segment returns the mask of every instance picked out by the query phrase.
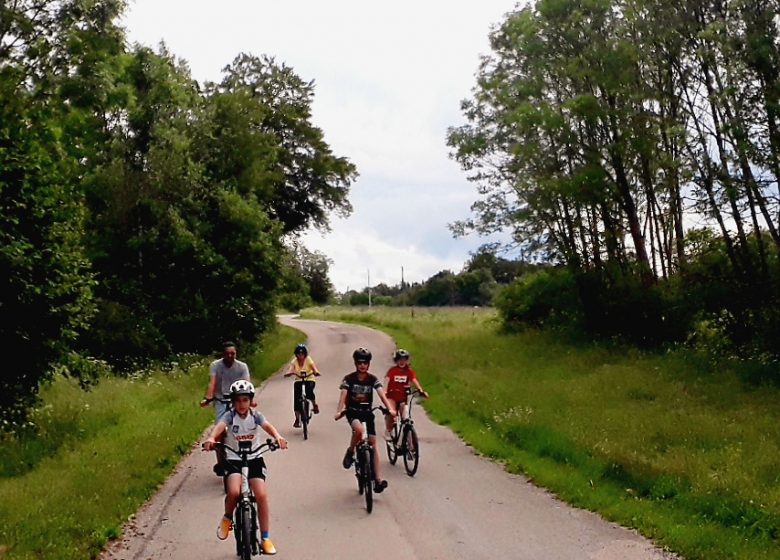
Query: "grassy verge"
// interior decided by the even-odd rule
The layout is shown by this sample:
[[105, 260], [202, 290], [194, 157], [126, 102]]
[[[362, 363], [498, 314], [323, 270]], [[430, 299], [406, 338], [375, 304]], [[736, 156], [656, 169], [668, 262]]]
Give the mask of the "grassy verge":
[[435, 310], [385, 309], [345, 310], [326, 308], [306, 311], [305, 317], [363, 323], [393, 334], [399, 344], [412, 352], [414, 365], [432, 396], [425, 406], [434, 419], [453, 428], [464, 439], [481, 452], [504, 463], [509, 471], [522, 472], [574, 505], [600, 512], [604, 517], [636, 529], [689, 559], [779, 559], [780, 553], [780, 390], [745, 382], [751, 375], [749, 364], [730, 364], [715, 371], [700, 359], [683, 351], [661, 355], [644, 353], [628, 348], [565, 343], [548, 333], [499, 334], [497, 317], [489, 310]]
[[[208, 382], [207, 361], [202, 361], [189, 368], [152, 372], [130, 379], [106, 378], [90, 392], [83, 392], [70, 380], [58, 379], [42, 393], [44, 405], [35, 413], [38, 434], [17, 440], [0, 439], [0, 559], [82, 559], [95, 557], [109, 539], [118, 537], [123, 524], [167, 477], [182, 455], [187, 452], [212, 419], [212, 410], [196, 406]], [[264, 351], [241, 357], [249, 362], [254, 379], [263, 379], [275, 372], [288, 357], [301, 333], [282, 327], [267, 336], [263, 344]]]

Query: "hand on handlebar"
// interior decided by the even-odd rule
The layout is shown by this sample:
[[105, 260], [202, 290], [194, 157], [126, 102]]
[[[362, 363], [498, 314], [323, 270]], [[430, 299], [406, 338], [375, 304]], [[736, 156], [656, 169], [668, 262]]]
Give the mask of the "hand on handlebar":
[[200, 407], [206, 408], [204, 407], [206, 407], [214, 401], [214, 400], [213, 396], [212, 398], [204, 397], [200, 402]]
[[210, 438], [203, 442], [202, 446], [204, 450], [209, 451], [213, 450], [216, 444], [216, 441]]
[[287, 441], [284, 437], [280, 436], [275, 440], [276, 445], [280, 448], [284, 450], [288, 449], [288, 443]]
[[334, 418], [336, 421], [343, 417], [345, 414], [345, 410], [341, 409], [343, 410], [337, 411], [337, 412]]

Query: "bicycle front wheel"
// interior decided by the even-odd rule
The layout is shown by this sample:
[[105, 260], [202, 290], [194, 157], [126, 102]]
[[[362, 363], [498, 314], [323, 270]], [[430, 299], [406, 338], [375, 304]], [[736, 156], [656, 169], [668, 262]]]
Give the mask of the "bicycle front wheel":
[[364, 493], [366, 508], [369, 515], [372, 511], [373, 505], [373, 494], [372, 490], [373, 472], [373, 467], [370, 449], [365, 449], [362, 451], [363, 455], [364, 466], [363, 470], [364, 478], [363, 476]]
[[252, 551], [251, 548], [251, 534], [252, 536], [251, 515], [244, 507], [239, 506], [236, 511], [237, 520], [236, 535], [238, 550], [238, 554], [241, 560], [251, 560]]
[[409, 427], [404, 433], [403, 438], [404, 455], [403, 456], [406, 473], [410, 476], [414, 476], [417, 471], [419, 463], [419, 441], [415, 430], [413, 427]]
[[309, 406], [309, 401], [306, 399], [304, 399], [302, 404], [301, 417], [304, 441], [308, 439], [308, 427], [310, 415]]
[[398, 432], [398, 426], [396, 425], [393, 429], [391, 441], [386, 441], [386, 448], [388, 459], [391, 465], [395, 465], [397, 461], [398, 457], [398, 450], [395, 444], [399, 441]]

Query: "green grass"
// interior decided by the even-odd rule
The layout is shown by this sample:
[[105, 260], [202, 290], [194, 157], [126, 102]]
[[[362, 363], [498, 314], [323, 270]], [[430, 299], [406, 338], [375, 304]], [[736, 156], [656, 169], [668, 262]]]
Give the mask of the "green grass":
[[483, 309], [373, 309], [321, 308], [305, 311], [305, 317], [363, 323], [386, 331], [412, 353], [414, 366], [432, 397], [424, 406], [436, 421], [451, 426], [462, 438], [484, 454], [504, 463], [509, 471], [521, 472], [575, 505], [599, 512], [605, 517], [636, 529], [689, 559], [780, 559], [780, 391], [774, 386], [749, 384], [750, 364], [731, 363], [714, 369], [700, 358], [683, 350], [661, 355], [610, 345], [566, 343], [549, 333], [530, 331], [518, 334], [501, 334], [495, 312]]
[[[107, 541], [120, 535], [122, 525], [155, 491], [212, 420], [213, 409], [201, 409], [197, 404], [208, 382], [207, 361], [203, 360], [189, 368], [152, 372], [129, 379], [114, 378], [104, 379], [91, 392], [84, 392], [71, 380], [60, 378], [42, 391], [43, 405], [35, 411], [36, 434], [16, 439], [0, 438], [0, 559], [83, 559], [96, 557]], [[286, 360], [301, 335], [298, 331], [281, 326], [264, 340], [264, 351], [239, 358], [247, 360], [255, 380], [264, 379], [276, 371]]]

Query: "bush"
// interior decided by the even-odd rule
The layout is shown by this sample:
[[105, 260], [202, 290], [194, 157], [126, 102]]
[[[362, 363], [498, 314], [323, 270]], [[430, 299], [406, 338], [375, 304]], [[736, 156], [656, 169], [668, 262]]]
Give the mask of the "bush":
[[576, 279], [569, 269], [546, 269], [524, 275], [499, 292], [496, 298], [496, 305], [505, 324], [509, 326], [527, 325], [531, 326], [554, 325], [572, 325], [580, 322], [582, 315], [582, 307], [578, 294]]

